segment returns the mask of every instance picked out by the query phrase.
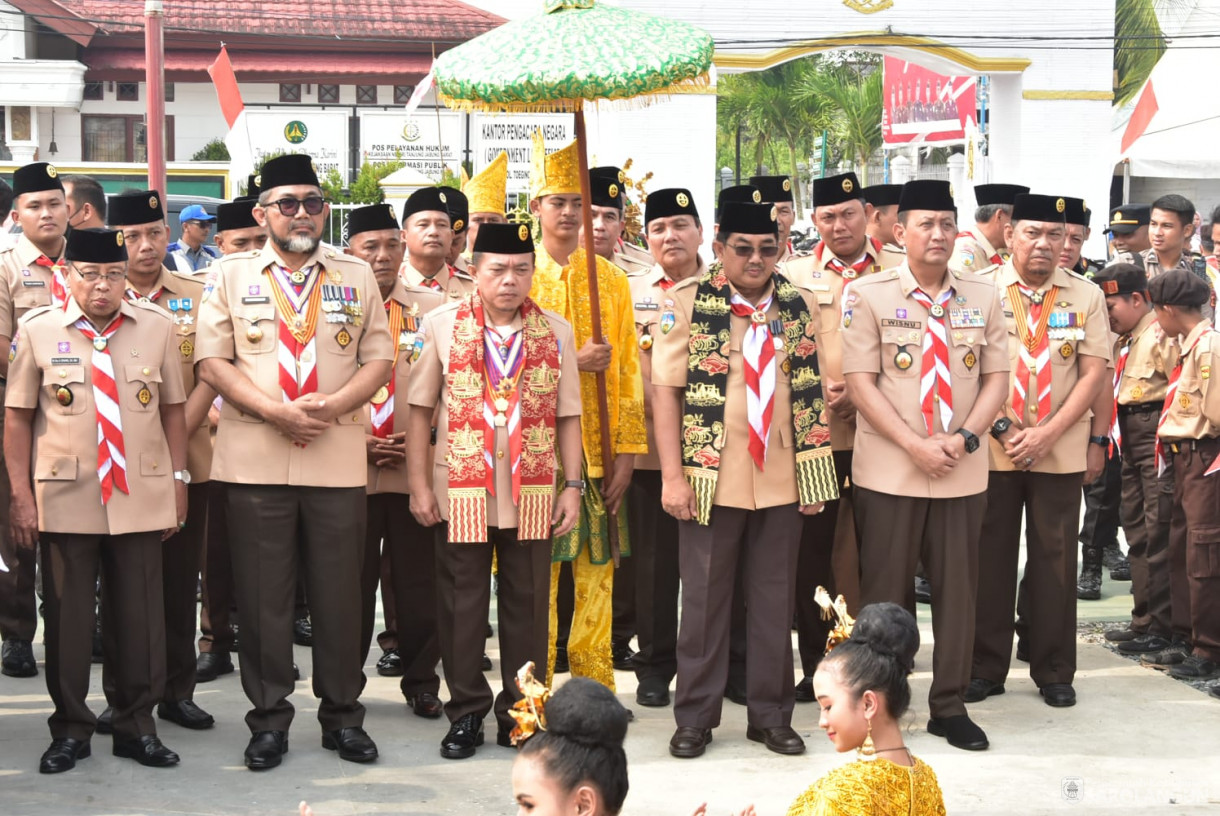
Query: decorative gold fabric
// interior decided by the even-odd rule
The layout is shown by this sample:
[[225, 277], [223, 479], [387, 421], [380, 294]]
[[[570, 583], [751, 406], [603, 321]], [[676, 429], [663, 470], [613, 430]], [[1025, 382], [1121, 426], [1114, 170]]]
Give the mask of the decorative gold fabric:
[[486, 168], [465, 182], [462, 189], [468, 198], [469, 213], [479, 213], [490, 212], [506, 214], [506, 189], [508, 162], [507, 153], [502, 151]]
[[581, 184], [579, 168], [578, 144], [574, 141], [548, 155], [545, 149], [545, 142], [541, 129], [535, 129], [532, 139], [532, 163], [530, 183], [530, 201], [548, 195], [581, 195]]
[[927, 764], [916, 758], [913, 767], [901, 766], [884, 759], [860, 760], [827, 773], [797, 798], [789, 808], [787, 816], [934, 816], [942, 816], [946, 813], [942, 794], [934, 772]]
[[[593, 564], [584, 559], [571, 562], [574, 584], [574, 609], [567, 649], [571, 675], [590, 678], [616, 691], [611, 646], [613, 584], [615, 568], [613, 563]], [[556, 650], [558, 580], [562, 564], [553, 562], [550, 586], [550, 613], [547, 675], [548, 683], [552, 682]]]

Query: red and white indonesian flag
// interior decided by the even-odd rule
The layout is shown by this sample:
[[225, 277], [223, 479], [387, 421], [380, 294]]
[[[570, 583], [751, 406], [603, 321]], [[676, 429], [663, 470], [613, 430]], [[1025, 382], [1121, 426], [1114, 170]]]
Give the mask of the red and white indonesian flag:
[[230, 156], [230, 179], [234, 185], [254, 171], [255, 162], [243, 103], [235, 74], [226, 47], [222, 45], [219, 55], [207, 70], [214, 84], [222, 112], [229, 127], [229, 131], [224, 140]]

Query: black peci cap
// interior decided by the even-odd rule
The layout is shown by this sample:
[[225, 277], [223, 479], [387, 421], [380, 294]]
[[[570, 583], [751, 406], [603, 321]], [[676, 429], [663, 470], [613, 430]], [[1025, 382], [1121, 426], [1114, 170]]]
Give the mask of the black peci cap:
[[1063, 197], [1065, 204], [1064, 218], [1067, 224], [1079, 225], [1087, 228], [1089, 225], [1091, 212], [1087, 207], [1086, 202], [1081, 198]]
[[899, 204], [903, 185], [893, 184], [881, 184], [865, 187], [863, 191], [865, 201], [875, 207], [893, 206]]
[[455, 188], [445, 188], [445, 193], [447, 210], [449, 214], [452, 228], [455, 233], [463, 231], [469, 225], [469, 201], [467, 197], [462, 191]]
[[392, 205], [382, 203], [357, 208], [350, 211], [347, 218], [347, 232], [349, 240], [361, 233], [374, 231], [389, 230], [399, 231], [399, 226]]
[[260, 226], [252, 215], [252, 211], [257, 202], [257, 197], [246, 196], [236, 199], [232, 202], [221, 204], [217, 206], [216, 227], [218, 233], [226, 231]]
[[98, 229], [74, 229], [69, 231], [66, 237], [66, 245], [64, 256], [67, 261], [105, 264], [126, 262], [128, 257], [122, 231]]
[[981, 184], [974, 187], [976, 203], [978, 206], [999, 205], [1013, 205], [1017, 196], [1030, 193], [1030, 188], [1022, 185], [1008, 184]]
[[1061, 197], [1035, 194], [1023, 194], [1017, 196], [1013, 203], [1012, 222], [1025, 220], [1054, 223], [1064, 223], [1067, 206], [1066, 200]]
[[948, 181], [926, 179], [910, 181], [903, 185], [897, 211], [925, 210], [942, 212], [949, 211], [956, 213], [952, 187]]
[[441, 212], [450, 215], [449, 204], [453, 190], [447, 187], [434, 186], [418, 189], [408, 197], [404, 206], [402, 221], [404, 225], [409, 217], [419, 212], [430, 211]]
[[646, 224], [658, 218], [680, 215], [690, 215], [698, 220], [698, 213], [691, 192], [684, 188], [664, 188], [648, 194], [645, 209], [645, 220]]
[[721, 190], [717, 202], [717, 210], [721, 211], [727, 202], [750, 203], [762, 203], [762, 193], [756, 186], [746, 184], [726, 187]]
[[319, 180], [311, 158], [305, 154], [290, 154], [275, 157], [267, 161], [263, 166], [260, 173], [254, 177], [254, 183], [260, 193], [277, 187], [305, 185], [320, 187]]
[[761, 204], [734, 202], [728, 202], [720, 214], [718, 232], [725, 235], [733, 234], [778, 235], [778, 225], [775, 205], [767, 203]]
[[111, 226], [132, 226], [165, 221], [165, 213], [160, 193], [155, 190], [129, 192], [110, 196], [108, 200], [107, 213], [107, 223]]
[[593, 206], [616, 208], [620, 210], [624, 209], [623, 181], [619, 180], [623, 177], [623, 172], [615, 167], [599, 167], [589, 170], [590, 199]]
[[813, 201], [815, 209], [821, 206], [831, 206], [853, 200], [865, 200], [864, 194], [858, 178], [854, 172], [842, 174], [813, 180]]
[[27, 193], [64, 189], [57, 170], [54, 165], [44, 162], [35, 162], [21, 167], [14, 171], [12, 185], [14, 198]]
[[792, 183], [788, 176], [777, 175], [775, 176], [752, 176], [749, 180], [749, 184], [759, 189], [763, 203], [776, 203], [793, 202]]
[[486, 223], [481, 225], [476, 237], [473, 252], [513, 255], [534, 253], [534, 245], [529, 227], [525, 224], [499, 223]]

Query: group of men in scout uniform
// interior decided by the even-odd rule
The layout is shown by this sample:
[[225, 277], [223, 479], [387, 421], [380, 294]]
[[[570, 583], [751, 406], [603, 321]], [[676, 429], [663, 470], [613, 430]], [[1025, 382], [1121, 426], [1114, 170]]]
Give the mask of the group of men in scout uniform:
[[[930, 180], [863, 188], [852, 172], [814, 181], [814, 222], [822, 239], [807, 255], [790, 250], [793, 195], [786, 177], [761, 176], [723, 192], [712, 235], [715, 264], [699, 256], [705, 227], [689, 189], [657, 189], [643, 206], [648, 260], [622, 242], [626, 179], [617, 167], [596, 167], [582, 180], [574, 144], [547, 155], [538, 137], [529, 199], [541, 236], [506, 220], [504, 157], [464, 186], [421, 188], [406, 201], [401, 220], [387, 204], [357, 208], [347, 218], [345, 252], [320, 241], [329, 209], [307, 156], [271, 159], [246, 195], [219, 208], [217, 244], [224, 255], [198, 277], [164, 269], [168, 231], [159, 191], [111, 196], [106, 229], [68, 227], [63, 184], [51, 164], [26, 165], [13, 178], [20, 240], [0, 255], [0, 337], [9, 339], [3, 510], [14, 532], [0, 594], [5, 674], [34, 675], [34, 551], [38, 543], [46, 595], [46, 682], [56, 709], [40, 771], [60, 773], [89, 755], [92, 733], [113, 733], [115, 754], [157, 767], [180, 761], [158, 738], [152, 713], [186, 728], [211, 728], [214, 719], [192, 701], [194, 685], [234, 670], [228, 653], [238, 651], [251, 731], [244, 762], [253, 771], [281, 765], [294, 712], [293, 618], [299, 574], [309, 596], [321, 745], [356, 763], [378, 759], [360, 703], [380, 583], [390, 641], [377, 668], [396, 675], [413, 714], [449, 720], [440, 755], [461, 760], [484, 743], [484, 717], [495, 711], [498, 744], [510, 745], [516, 669], [530, 660], [552, 672], [562, 628], [570, 670], [613, 687], [614, 571], [624, 558], [633, 564], [638, 705], [675, 708], [674, 757], [705, 754], [726, 696], [747, 706], [747, 737], [782, 755], [806, 749], [791, 723], [795, 702], [808, 702], [827, 631], [811, 598], [821, 584], [856, 607], [884, 600], [914, 606], [917, 571], [929, 582], [936, 644], [927, 730], [968, 751], [990, 744], [965, 707], [1004, 692], [1013, 640], [1049, 706], [1074, 704], [1076, 541], [1082, 482], [1118, 472], [1135, 595], [1131, 628], [1112, 634], [1121, 649], [1187, 679], [1220, 676], [1213, 506], [1220, 405], [1210, 392], [1214, 290], [1186, 248], [1193, 205], [1177, 196], [1113, 211], [1108, 229], [1130, 254], [1097, 271], [1079, 256], [1090, 218], [1085, 202], [1008, 185], [980, 185], [974, 227], [961, 232], [949, 184]], [[99, 571], [107, 711], [96, 718], [85, 704]], [[503, 690], [493, 696], [482, 646], [495, 569]], [[591, 314], [581, 224], [582, 188], [590, 190], [600, 315]], [[570, 623], [558, 619], [561, 564], [577, 587]], [[604, 380], [612, 461], [602, 461], [598, 379]], [[205, 600], [197, 660], [193, 588], [202, 567]], [[796, 682], [788, 628], [796, 619], [802, 676]], [[1025, 523], [1028, 558], [1018, 590], [1020, 524]], [[440, 662], [450, 698], [440, 701]], [[1143, 218], [1154, 236], [1139, 246]]]

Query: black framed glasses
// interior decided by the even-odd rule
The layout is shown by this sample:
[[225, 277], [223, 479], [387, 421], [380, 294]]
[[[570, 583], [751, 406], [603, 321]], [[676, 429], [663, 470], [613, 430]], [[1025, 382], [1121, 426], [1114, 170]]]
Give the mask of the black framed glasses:
[[287, 197], [268, 203], [268, 207], [274, 206], [278, 208], [282, 215], [289, 217], [295, 216], [302, 206], [308, 215], [317, 215], [321, 213], [326, 203], [324, 198], [317, 196], [310, 196], [302, 199]]
[[89, 283], [96, 283], [103, 278], [109, 283], [115, 284], [123, 281], [126, 277], [125, 272], [115, 270], [103, 275], [101, 272], [95, 270], [81, 271], [75, 264], [70, 267], [85, 281]]
[[762, 258], [770, 258], [777, 257], [780, 252], [780, 247], [776, 245], [763, 246], [757, 248], [747, 244], [737, 244], [727, 246], [740, 258], [750, 258], [757, 252]]

